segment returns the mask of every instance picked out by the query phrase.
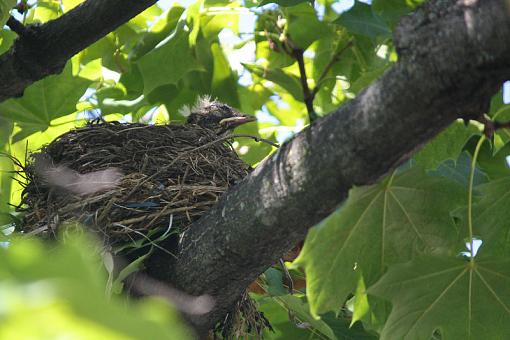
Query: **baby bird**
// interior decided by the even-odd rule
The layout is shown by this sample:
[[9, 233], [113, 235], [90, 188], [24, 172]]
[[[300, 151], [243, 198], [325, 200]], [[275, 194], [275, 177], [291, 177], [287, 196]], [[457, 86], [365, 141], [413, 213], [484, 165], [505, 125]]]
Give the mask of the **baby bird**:
[[196, 104], [192, 107], [185, 106], [179, 111], [182, 115], [187, 116], [187, 123], [198, 125], [204, 128], [213, 130], [220, 136], [226, 135], [232, 132], [236, 127], [246, 123], [256, 121], [254, 116], [243, 114], [226, 104], [213, 100], [207, 96], [199, 98]]

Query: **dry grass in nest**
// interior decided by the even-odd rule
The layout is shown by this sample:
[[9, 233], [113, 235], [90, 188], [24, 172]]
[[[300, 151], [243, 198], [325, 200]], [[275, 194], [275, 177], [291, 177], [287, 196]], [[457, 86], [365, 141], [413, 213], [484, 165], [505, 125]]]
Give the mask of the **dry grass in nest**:
[[[207, 211], [229, 187], [237, 183], [249, 173], [250, 168], [237, 156], [228, 139], [218, 137], [214, 132], [194, 125], [177, 125], [151, 126], [139, 124], [119, 124], [107, 123], [91, 125], [71, 131], [61, 136], [32, 156], [23, 170], [27, 183], [22, 194], [21, 208], [25, 213], [23, 231], [28, 234], [35, 234], [49, 238], [56, 234], [63, 223], [78, 221], [95, 233], [108, 245], [115, 246], [168, 231], [171, 222], [172, 230], [182, 231]], [[118, 169], [122, 175], [117, 185], [104, 191], [86, 195], [81, 195], [48, 184], [40, 163], [47, 163], [46, 167], [64, 166], [82, 175], [112, 168]]]

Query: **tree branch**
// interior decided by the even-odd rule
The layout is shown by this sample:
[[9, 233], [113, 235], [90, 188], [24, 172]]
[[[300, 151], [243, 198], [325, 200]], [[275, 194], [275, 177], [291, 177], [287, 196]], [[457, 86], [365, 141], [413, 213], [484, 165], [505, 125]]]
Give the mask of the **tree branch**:
[[10, 50], [0, 57], [0, 102], [8, 98], [22, 95], [25, 88], [34, 82], [52, 74], [59, 73], [71, 57], [132, 18], [156, 2], [156, 0], [88, 0], [57, 19], [48, 22], [42, 25], [32, 25], [24, 27], [19, 22], [13, 22], [10, 18], [8, 23], [12, 30], [20, 35]]
[[[334, 64], [339, 60], [341, 55], [349, 48], [353, 45], [352, 41], [349, 41], [343, 48], [336, 53], [325, 67], [319, 78], [315, 87], [311, 90], [308, 85], [305, 65], [304, 58], [304, 50], [297, 48], [293, 48], [290, 55], [295, 58], [298, 63], [300, 74], [300, 79], [303, 91], [303, 96], [305, 104], [306, 105], [310, 123], [314, 122], [319, 117], [315, 111], [313, 105], [314, 100], [316, 95], [320, 88], [322, 82]], [[289, 44], [293, 46], [295, 44]]]
[[310, 122], [312, 122], [319, 118], [313, 107], [314, 94], [313, 96], [308, 85], [306, 72], [304, 60], [304, 51], [298, 48], [294, 48], [291, 55], [297, 60], [300, 73], [300, 78], [303, 91], [303, 96], [309, 117]]
[[6, 24], [9, 28], [19, 36], [21, 36], [25, 35], [26, 31], [26, 30], [25, 26], [14, 18], [15, 17], [10, 16]]
[[400, 60], [376, 82], [338, 110], [317, 121], [280, 148], [277, 153], [257, 167], [242, 183], [228, 191], [213, 208], [183, 235], [176, 264], [163, 254], [153, 256], [148, 264], [151, 275], [170, 281], [177, 287], [193, 295], [208, 294], [216, 299], [215, 309], [207, 315], [190, 318], [198, 331], [205, 332], [221, 319], [249, 284], [269, 266], [306, 235], [308, 229], [332, 212], [346, 197], [351, 186], [371, 184], [409, 158], [420, 147], [461, 115], [478, 115], [486, 111], [491, 97], [510, 76], [510, 41], [510, 19], [506, 0], [461, 1], [455, 0], [436, 0], [428, 3], [414, 14], [404, 18], [395, 33], [395, 42]]

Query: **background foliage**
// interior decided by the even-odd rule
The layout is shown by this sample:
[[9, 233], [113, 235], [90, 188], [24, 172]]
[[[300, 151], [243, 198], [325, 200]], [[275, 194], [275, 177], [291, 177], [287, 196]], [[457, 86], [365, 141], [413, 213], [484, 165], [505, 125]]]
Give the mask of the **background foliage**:
[[[194, 102], [199, 94], [208, 94], [260, 119], [258, 123], [241, 127], [238, 131], [283, 143], [315, 119], [339, 107], [380, 76], [398, 59], [390, 36], [399, 18], [420, 4], [419, 0], [330, 1], [278, 0], [251, 1], [201, 0], [174, 4], [161, 1], [72, 58], [61, 74], [49, 77], [28, 87], [23, 96], [0, 103], [0, 150], [19, 159], [68, 130], [100, 116], [107, 120], [138, 121], [157, 125], [184, 121], [179, 109]], [[409, 162], [374, 186], [353, 189], [344, 205], [310, 232], [299, 258], [288, 266], [295, 281], [302, 282], [306, 273], [306, 286], [299, 286], [291, 296], [286, 279], [279, 268], [271, 268], [261, 277], [255, 298], [275, 329], [267, 338], [319, 338], [342, 339], [401, 338], [416, 339], [505, 338], [510, 336], [510, 287], [507, 195], [510, 190], [510, 173], [507, 163], [509, 132], [499, 129], [492, 140], [480, 143], [481, 127], [474, 123], [455, 122]], [[0, 253], [0, 337], [7, 339], [21, 331], [41, 337], [72, 334], [79, 338], [147, 338], [182, 338], [186, 336], [174, 314], [157, 300], [123, 306], [116, 299], [107, 304], [103, 291], [107, 278], [97, 265], [101, 260], [84, 256], [91, 244], [80, 239], [49, 250], [37, 243], [14, 239], [10, 233], [19, 217], [12, 207], [19, 202], [20, 186], [10, 159], [0, 157], [0, 222], [5, 234]], [[42, 23], [64, 14], [82, 1], [76, 0], [29, 0], [27, 12], [10, 12], [24, 23]], [[242, 138], [234, 143], [244, 161], [255, 165], [274, 151], [273, 147]], [[500, 94], [494, 97], [489, 116], [496, 120], [508, 120], [510, 113]], [[0, 30], [0, 54], [8, 50], [17, 35], [7, 28]], [[15, 1], [1, 1], [0, 20], [4, 24]], [[476, 144], [480, 151], [473, 161]]]

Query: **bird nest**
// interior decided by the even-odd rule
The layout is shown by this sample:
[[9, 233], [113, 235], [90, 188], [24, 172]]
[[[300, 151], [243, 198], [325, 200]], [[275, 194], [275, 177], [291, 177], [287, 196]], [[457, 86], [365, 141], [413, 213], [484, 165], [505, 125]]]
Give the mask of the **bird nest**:
[[[175, 125], [156, 125], [103, 123], [89, 125], [66, 133], [29, 157], [25, 165], [16, 162], [21, 169], [19, 173], [26, 181], [18, 209], [24, 213], [21, 231], [25, 234], [51, 239], [56, 237], [64, 227], [78, 225], [97, 235], [108, 250], [116, 254], [124, 255], [149, 245], [168, 251], [158, 246], [159, 242], [170, 235], [180, 234], [214, 205], [227, 188], [241, 181], [252, 169], [238, 157], [231, 144], [231, 137], [221, 137], [212, 130], [191, 124]], [[225, 338], [231, 338], [233, 334], [247, 334], [255, 331], [260, 337], [262, 329], [270, 326], [262, 314], [257, 312], [254, 302], [245, 293], [227, 319], [219, 324], [216, 333], [222, 333]]]
[[125, 247], [126, 243], [148, 240], [168, 234], [169, 230], [181, 232], [208, 210], [229, 187], [237, 183], [249, 173], [250, 169], [235, 153], [229, 139], [219, 137], [213, 131], [189, 124], [179, 125], [154, 125], [106, 123], [89, 125], [66, 133], [31, 156], [22, 171], [27, 180], [19, 209], [25, 212], [22, 230], [27, 234], [35, 234], [49, 238], [57, 234], [61, 226], [69, 222], [78, 222], [100, 237], [108, 245]]

